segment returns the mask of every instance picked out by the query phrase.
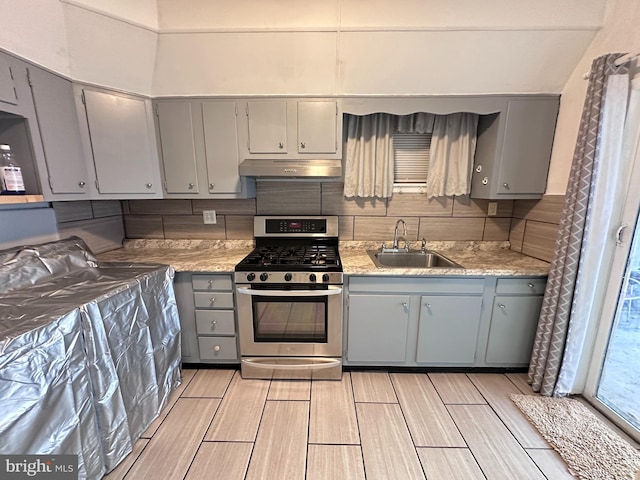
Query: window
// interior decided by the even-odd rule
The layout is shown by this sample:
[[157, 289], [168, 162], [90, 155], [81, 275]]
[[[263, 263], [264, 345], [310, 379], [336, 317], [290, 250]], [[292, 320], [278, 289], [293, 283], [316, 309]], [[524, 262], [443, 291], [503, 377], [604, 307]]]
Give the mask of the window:
[[430, 154], [431, 134], [397, 133], [393, 135], [394, 157], [394, 192], [424, 192], [429, 166]]

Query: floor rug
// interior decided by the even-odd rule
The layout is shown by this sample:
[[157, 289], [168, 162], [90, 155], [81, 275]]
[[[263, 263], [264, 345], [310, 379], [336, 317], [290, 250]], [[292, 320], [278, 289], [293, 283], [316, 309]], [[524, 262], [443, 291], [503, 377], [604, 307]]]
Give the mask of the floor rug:
[[581, 479], [590, 480], [619, 480], [626, 479], [633, 480], [640, 469], [640, 453], [611, 429], [578, 400], [567, 398], [553, 398], [540, 396], [512, 394], [509, 396], [542, 435], [561, 456], [567, 464], [571, 473]]

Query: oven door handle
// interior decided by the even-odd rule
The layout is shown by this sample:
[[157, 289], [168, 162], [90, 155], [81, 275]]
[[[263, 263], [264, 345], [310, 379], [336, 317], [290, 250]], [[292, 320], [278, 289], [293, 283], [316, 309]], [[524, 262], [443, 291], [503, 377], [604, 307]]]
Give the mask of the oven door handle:
[[328, 290], [267, 290], [255, 289], [240, 287], [236, 287], [237, 293], [251, 295], [263, 296], [267, 297], [271, 296], [276, 297], [304, 297], [315, 296], [320, 297], [334, 295], [338, 295], [342, 293], [342, 287], [332, 286], [328, 286]]

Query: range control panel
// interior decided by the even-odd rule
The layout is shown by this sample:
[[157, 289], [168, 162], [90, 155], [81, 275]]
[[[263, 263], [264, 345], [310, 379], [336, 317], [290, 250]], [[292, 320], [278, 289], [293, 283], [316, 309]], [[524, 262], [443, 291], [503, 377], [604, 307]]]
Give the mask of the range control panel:
[[312, 219], [267, 219], [265, 222], [265, 233], [269, 234], [284, 233], [290, 233], [294, 234], [305, 233], [326, 233], [327, 229], [327, 223], [326, 219], [319, 219], [316, 218]]

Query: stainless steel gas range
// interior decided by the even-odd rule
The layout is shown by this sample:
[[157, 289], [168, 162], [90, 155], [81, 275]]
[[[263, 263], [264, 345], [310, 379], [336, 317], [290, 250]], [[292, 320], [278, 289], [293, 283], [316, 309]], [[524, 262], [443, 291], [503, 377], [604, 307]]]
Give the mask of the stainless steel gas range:
[[329, 379], [340, 379], [342, 371], [341, 353], [342, 349], [343, 274], [338, 249], [338, 216], [299, 216], [295, 217], [255, 216], [254, 222], [255, 249], [235, 267], [235, 274], [242, 376], [246, 378]]

